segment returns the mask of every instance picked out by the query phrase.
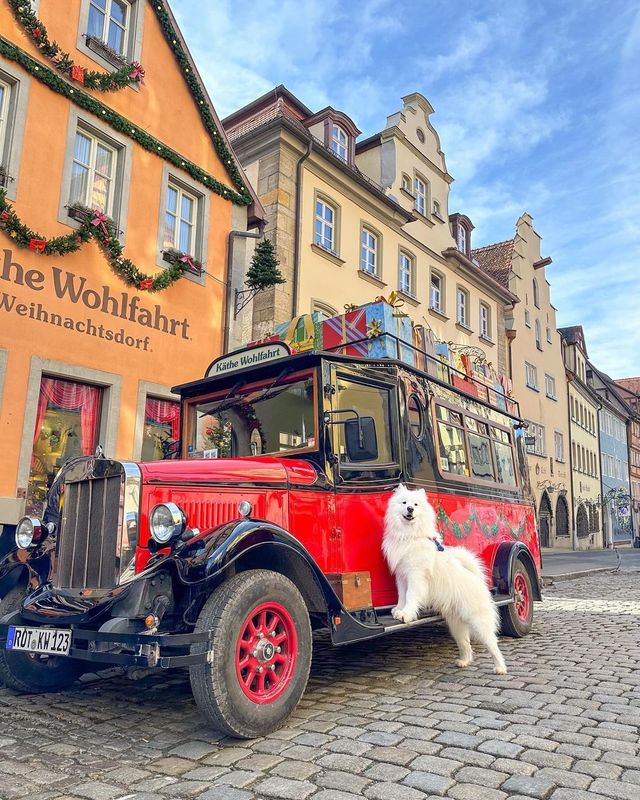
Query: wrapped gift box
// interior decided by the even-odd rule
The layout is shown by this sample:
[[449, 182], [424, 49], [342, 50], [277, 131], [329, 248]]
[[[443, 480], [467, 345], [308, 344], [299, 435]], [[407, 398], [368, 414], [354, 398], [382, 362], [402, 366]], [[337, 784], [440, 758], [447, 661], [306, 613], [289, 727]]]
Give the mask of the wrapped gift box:
[[322, 322], [322, 340], [324, 349], [351, 355], [373, 358], [386, 358], [399, 359], [414, 366], [413, 331], [412, 322], [408, 316], [399, 314], [393, 306], [386, 302], [379, 301], [364, 305]]
[[322, 339], [322, 315], [315, 312], [311, 314], [300, 315], [289, 321], [275, 324], [275, 333], [253, 342], [249, 342], [247, 346], [251, 346], [270, 342], [281, 341], [287, 344], [293, 353], [297, 353], [312, 349], [321, 350], [323, 346]]

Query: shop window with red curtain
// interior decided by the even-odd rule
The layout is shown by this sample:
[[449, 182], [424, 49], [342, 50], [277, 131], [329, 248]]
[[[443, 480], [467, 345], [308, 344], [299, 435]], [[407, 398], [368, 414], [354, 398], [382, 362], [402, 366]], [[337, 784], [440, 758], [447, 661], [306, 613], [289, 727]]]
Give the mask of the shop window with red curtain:
[[68, 459], [92, 454], [97, 446], [103, 390], [97, 387], [72, 381], [43, 376], [41, 380], [34, 433], [30, 474], [27, 495], [27, 513], [41, 515], [47, 492], [58, 470]]
[[147, 461], [173, 459], [178, 457], [179, 453], [180, 423], [180, 406], [178, 402], [147, 397], [145, 407], [145, 421], [141, 461]]

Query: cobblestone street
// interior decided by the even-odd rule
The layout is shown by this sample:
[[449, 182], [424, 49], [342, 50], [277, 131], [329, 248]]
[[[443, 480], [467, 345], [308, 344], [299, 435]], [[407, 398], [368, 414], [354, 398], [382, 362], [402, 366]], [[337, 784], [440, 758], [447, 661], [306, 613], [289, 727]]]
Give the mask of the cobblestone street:
[[537, 605], [533, 633], [523, 640], [501, 640], [510, 675], [493, 676], [488, 656], [481, 651], [473, 667], [463, 672], [454, 668], [454, 647], [444, 630], [422, 630], [339, 650], [318, 638], [309, 687], [290, 725], [266, 738], [250, 742], [223, 740], [204, 725], [192, 700], [186, 675], [178, 672], [149, 676], [135, 683], [118, 677], [81, 685], [61, 696], [17, 696], [0, 688], [0, 797], [4, 800], [23, 797], [105, 800], [197, 797], [201, 800], [249, 800], [253, 798], [411, 800], [441, 796], [463, 800], [490, 800], [534, 798], [557, 800], [637, 800], [640, 796], [639, 728], [640, 722], [640, 573], [600, 574], [556, 584], [545, 591], [545, 603]]

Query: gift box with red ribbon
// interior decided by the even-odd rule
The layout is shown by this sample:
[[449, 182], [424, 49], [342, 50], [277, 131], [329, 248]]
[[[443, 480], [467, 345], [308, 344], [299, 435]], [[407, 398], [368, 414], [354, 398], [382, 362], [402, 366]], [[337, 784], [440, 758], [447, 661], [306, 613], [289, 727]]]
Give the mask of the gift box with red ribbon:
[[398, 311], [397, 307], [380, 298], [379, 300], [348, 310], [343, 314], [322, 321], [322, 333], [323, 349], [363, 357], [400, 359], [411, 365], [414, 365], [413, 328], [410, 318]]

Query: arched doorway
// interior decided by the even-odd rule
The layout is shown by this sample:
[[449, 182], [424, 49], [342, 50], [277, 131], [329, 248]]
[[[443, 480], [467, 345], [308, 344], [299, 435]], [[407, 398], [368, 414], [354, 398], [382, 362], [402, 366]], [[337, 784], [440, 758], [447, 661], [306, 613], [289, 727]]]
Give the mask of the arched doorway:
[[555, 528], [556, 537], [567, 537], [570, 535], [569, 526], [569, 518], [568, 505], [564, 495], [559, 495], [556, 503]]
[[584, 538], [589, 536], [589, 521], [586, 509], [583, 503], [578, 508], [576, 516], [576, 532], [578, 538]]
[[550, 547], [550, 536], [552, 512], [551, 503], [547, 492], [544, 491], [541, 498], [538, 514], [539, 528], [539, 538], [541, 547]]

